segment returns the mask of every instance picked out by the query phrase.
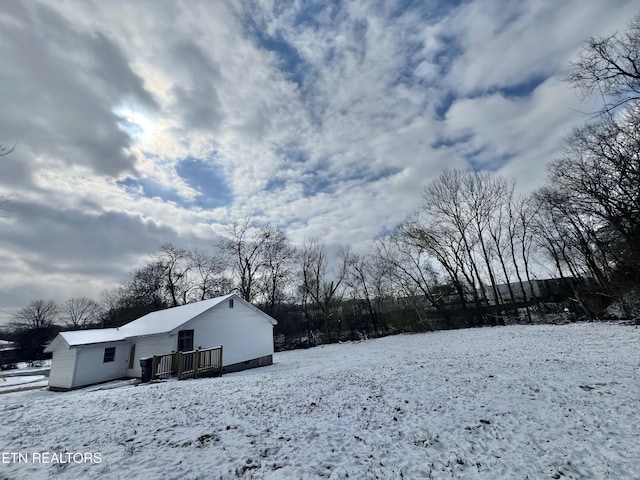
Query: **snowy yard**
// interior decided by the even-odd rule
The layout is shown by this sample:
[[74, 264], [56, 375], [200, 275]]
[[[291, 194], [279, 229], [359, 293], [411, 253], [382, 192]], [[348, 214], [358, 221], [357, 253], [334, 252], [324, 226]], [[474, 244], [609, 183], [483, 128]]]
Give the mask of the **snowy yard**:
[[177, 381], [104, 390], [92, 389], [61, 393], [38, 390], [0, 395], [2, 461], [0, 479], [50, 478], [169, 479], [263, 478], [274, 479], [333, 478], [396, 479], [456, 478], [511, 479], [640, 479], [640, 328], [615, 324], [575, 324], [562, 326], [513, 326], [406, 335], [276, 354], [275, 365], [213, 379]]

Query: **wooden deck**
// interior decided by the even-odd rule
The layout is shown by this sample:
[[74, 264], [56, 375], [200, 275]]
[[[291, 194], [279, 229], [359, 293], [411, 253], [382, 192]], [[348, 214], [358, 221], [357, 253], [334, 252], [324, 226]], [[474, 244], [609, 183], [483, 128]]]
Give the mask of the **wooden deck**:
[[176, 352], [163, 355], [153, 356], [152, 363], [152, 367], [151, 380], [156, 380], [174, 376], [181, 380], [188, 378], [193, 378], [222, 376], [222, 368], [223, 346], [213, 348], [207, 349], [200, 349], [187, 352]]

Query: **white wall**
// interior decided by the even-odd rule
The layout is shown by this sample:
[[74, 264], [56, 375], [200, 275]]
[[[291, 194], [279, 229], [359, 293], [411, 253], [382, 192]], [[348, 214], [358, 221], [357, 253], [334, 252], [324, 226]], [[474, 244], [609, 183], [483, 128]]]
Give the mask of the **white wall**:
[[60, 348], [52, 353], [52, 361], [49, 376], [49, 386], [55, 388], [68, 389], [72, 388], [74, 370], [76, 358], [76, 349], [70, 348]]
[[[72, 387], [73, 388], [125, 377], [129, 361], [129, 343], [125, 341], [113, 342], [77, 347], [76, 368], [75, 376]], [[105, 349], [108, 347], [116, 347], [115, 354], [114, 362], [103, 362]]]
[[[194, 329], [194, 348], [210, 348], [223, 345], [223, 365], [225, 366], [273, 354], [273, 327], [270, 321], [265, 316], [235, 299], [234, 308], [228, 308], [228, 301], [221, 304], [185, 325], [182, 329]], [[177, 348], [177, 335], [175, 335], [173, 349]]]
[[[141, 376], [140, 359], [157, 355], [164, 355], [176, 350], [177, 346], [177, 337], [170, 337], [168, 333], [146, 337], [136, 337], [128, 339], [130, 345], [136, 344], [136, 348], [134, 364], [132, 369], [127, 369], [126, 374], [128, 377], [137, 378]], [[127, 352], [127, 368], [130, 355], [130, 349]]]

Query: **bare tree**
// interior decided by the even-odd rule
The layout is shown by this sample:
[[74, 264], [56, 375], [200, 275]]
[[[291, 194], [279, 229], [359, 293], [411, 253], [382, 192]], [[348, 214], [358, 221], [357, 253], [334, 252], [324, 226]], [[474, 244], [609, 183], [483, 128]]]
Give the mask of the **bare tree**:
[[458, 296], [458, 300], [464, 311], [468, 310], [466, 295], [469, 286], [474, 284], [471, 272], [468, 271], [462, 248], [462, 244], [452, 229], [440, 222], [417, 212], [409, 217], [399, 228], [397, 232], [398, 239], [404, 243], [416, 248], [418, 252], [424, 250], [430, 256], [439, 263]]
[[434, 329], [427, 318], [426, 311], [431, 308], [435, 308], [447, 323], [451, 318], [444, 304], [443, 292], [436, 287], [439, 283], [438, 273], [432, 263], [433, 258], [420, 242], [407, 241], [407, 237], [397, 232], [392, 235], [379, 239], [377, 246], [377, 255], [384, 266], [387, 273], [393, 280], [396, 290], [412, 303], [420, 322], [426, 325], [426, 329]]
[[311, 304], [321, 312], [324, 325], [325, 340], [329, 342], [339, 337], [341, 332], [341, 319], [339, 315], [339, 307], [344, 294], [344, 282], [347, 274], [349, 261], [351, 254], [349, 248], [343, 248], [340, 253], [338, 265], [330, 269], [323, 242], [314, 239], [305, 242], [299, 257], [300, 268], [302, 275], [302, 288], [309, 308], [309, 299]]
[[15, 314], [12, 319], [11, 326], [18, 334], [19, 342], [27, 354], [33, 358], [40, 358], [43, 353], [44, 346], [52, 332], [51, 330], [58, 318], [58, 307], [54, 301], [50, 300], [36, 300], [31, 302]]
[[102, 293], [104, 309], [102, 316], [103, 325], [121, 325], [154, 311], [207, 299], [232, 291], [232, 282], [227, 273], [228, 264], [223, 257], [209, 254], [196, 249], [190, 250], [167, 243], [162, 245], [159, 251], [150, 255], [150, 261], [140, 268], [130, 273], [124, 283], [119, 288]]
[[144, 314], [166, 308], [170, 305], [166, 300], [164, 292], [164, 278], [165, 266], [157, 262], [153, 262], [146, 265], [130, 274], [123, 287], [122, 295], [120, 299], [122, 307], [131, 309], [139, 312], [138, 316], [146, 315]]
[[263, 273], [260, 278], [260, 287], [265, 308], [270, 315], [274, 315], [277, 306], [286, 300], [287, 296], [287, 291], [293, 279], [293, 274], [295, 250], [287, 238], [284, 231], [268, 224], [262, 231], [262, 236], [264, 243], [261, 254], [262, 258], [261, 262]]
[[188, 303], [189, 293], [193, 286], [189, 280], [189, 273], [192, 267], [191, 256], [189, 251], [183, 248], [176, 247], [170, 243], [165, 243], [160, 247], [160, 251], [152, 256], [152, 261], [163, 268], [162, 277], [163, 286], [169, 306], [173, 307]]
[[[492, 249], [490, 237], [492, 224], [497, 231], [502, 230], [502, 219], [499, 215], [504, 202], [504, 196], [508, 188], [505, 178], [495, 176], [488, 172], [462, 172], [463, 194], [468, 203], [468, 207], [475, 236], [478, 241], [480, 256], [484, 264], [484, 269], [489, 280], [494, 302], [496, 306], [496, 314], [500, 317], [502, 298], [497, 286], [495, 267], [493, 259], [497, 258], [502, 262], [503, 256], [499, 250]], [[498, 232], [497, 239], [502, 235]]]
[[66, 327], [74, 329], [81, 329], [86, 328], [91, 325], [98, 322], [102, 313], [102, 309], [98, 303], [93, 300], [86, 297], [75, 297], [67, 300], [62, 306], [61, 313]]
[[[523, 290], [521, 271], [527, 272], [532, 243], [524, 208], [517, 206], [514, 197], [514, 182], [487, 172], [447, 170], [423, 190], [421, 206], [395, 231], [395, 253], [405, 257], [405, 265], [413, 257], [413, 271], [419, 272], [419, 263], [415, 259], [423, 256], [436, 262], [456, 294], [469, 324], [475, 322], [474, 315], [468, 307], [471, 300], [475, 306], [476, 316], [483, 314], [491, 307], [498, 318], [503, 314], [503, 304], [508, 300], [512, 306], [516, 303], [517, 297], [514, 287], [517, 278]], [[410, 277], [419, 278], [414, 272]]]
[[[624, 299], [628, 294], [634, 295], [640, 311], [640, 290], [637, 286], [640, 279], [640, 144], [640, 13], [632, 21], [626, 31], [601, 38], [590, 38], [584, 46], [567, 79], [587, 98], [600, 95], [603, 105], [596, 120], [576, 129], [568, 139], [564, 154], [550, 163], [549, 185], [536, 194], [542, 220], [538, 229], [545, 249], [552, 255], [561, 274], [563, 266], [579, 281], [586, 284], [580, 293], [590, 303], [595, 296], [618, 300], [620, 306], [629, 312]], [[594, 315], [606, 304], [601, 302], [587, 313]]]
[[163, 278], [164, 268], [160, 263], [149, 263], [129, 273], [123, 284], [113, 289], [102, 292], [101, 298], [103, 309], [101, 320], [101, 327], [118, 327], [152, 312], [168, 308], [168, 304], [165, 297]]
[[246, 217], [242, 219], [235, 219], [228, 228], [226, 237], [219, 245], [222, 251], [234, 259], [232, 263], [236, 284], [236, 288], [243, 299], [249, 302], [253, 302], [259, 292], [258, 284], [263, 264], [263, 254], [268, 237], [264, 235], [267, 231], [258, 227], [256, 220], [252, 217]]
[[191, 284], [189, 301], [199, 301], [203, 300], [224, 294], [232, 290], [232, 280], [226, 276], [227, 263], [223, 257], [209, 255], [196, 249], [189, 252], [189, 257], [191, 266], [190, 277]]
[[495, 180], [486, 172], [475, 172], [455, 170], [446, 170], [423, 191], [421, 208], [424, 213], [434, 219], [439, 228], [449, 231], [461, 245], [460, 258], [464, 259], [471, 280], [469, 284], [475, 300], [477, 310], [481, 310], [481, 303], [489, 305], [485, 285], [489, 284], [498, 315], [500, 298], [497, 289], [488, 235], [488, 231], [504, 180]]
[[572, 223], [575, 245], [589, 271], [601, 285], [623, 279], [630, 285], [637, 284], [640, 279], [640, 187], [640, 105], [629, 108], [624, 114], [576, 129], [568, 141], [565, 154], [550, 164], [550, 186], [541, 197], [552, 207], [566, 216], [565, 221]]
[[[512, 260], [525, 308], [527, 319], [532, 320], [529, 306], [530, 300], [533, 296], [533, 285], [530, 270], [530, 264], [534, 247], [533, 224], [539, 207], [530, 196], [525, 198], [513, 199], [509, 202], [508, 221], [507, 227], [510, 240], [509, 245]], [[524, 278], [526, 278], [529, 287], [528, 292], [525, 288]]]
[[[599, 225], [593, 222], [593, 217], [581, 215], [572, 203], [570, 194], [566, 192], [559, 192], [550, 188], [542, 188], [534, 195], [540, 206], [536, 219], [535, 230], [542, 247], [554, 261], [561, 278], [567, 278], [567, 272], [574, 282], [573, 300], [579, 304], [590, 317], [597, 319], [605, 303], [604, 297], [610, 300], [615, 293], [608, 286], [608, 279], [611, 266], [608, 263], [606, 251], [608, 247], [598, 237]], [[596, 290], [592, 291], [595, 285]]]
[[346, 283], [350, 290], [352, 295], [364, 308], [368, 315], [372, 331], [378, 334], [381, 329], [380, 309], [381, 281], [382, 276], [372, 255], [364, 255], [352, 254], [348, 260], [348, 266], [347, 275], [345, 279]]
[[584, 98], [595, 96], [601, 96], [603, 103], [601, 113], [609, 113], [622, 105], [640, 100], [640, 13], [632, 21], [626, 31], [599, 38], [589, 38], [586, 42], [576, 61], [571, 63], [571, 72], [566, 79], [581, 92]]

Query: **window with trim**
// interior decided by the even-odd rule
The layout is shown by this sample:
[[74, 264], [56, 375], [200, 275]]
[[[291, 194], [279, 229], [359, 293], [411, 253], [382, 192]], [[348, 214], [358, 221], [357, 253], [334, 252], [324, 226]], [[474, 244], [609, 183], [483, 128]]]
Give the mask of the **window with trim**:
[[193, 351], [194, 341], [194, 330], [182, 330], [178, 332], [178, 351], [182, 352], [189, 351]]
[[233, 299], [229, 299], [229, 308], [234, 308], [234, 301]]
[[114, 361], [115, 357], [115, 355], [116, 347], [107, 347], [104, 352], [103, 363], [112, 362]]

